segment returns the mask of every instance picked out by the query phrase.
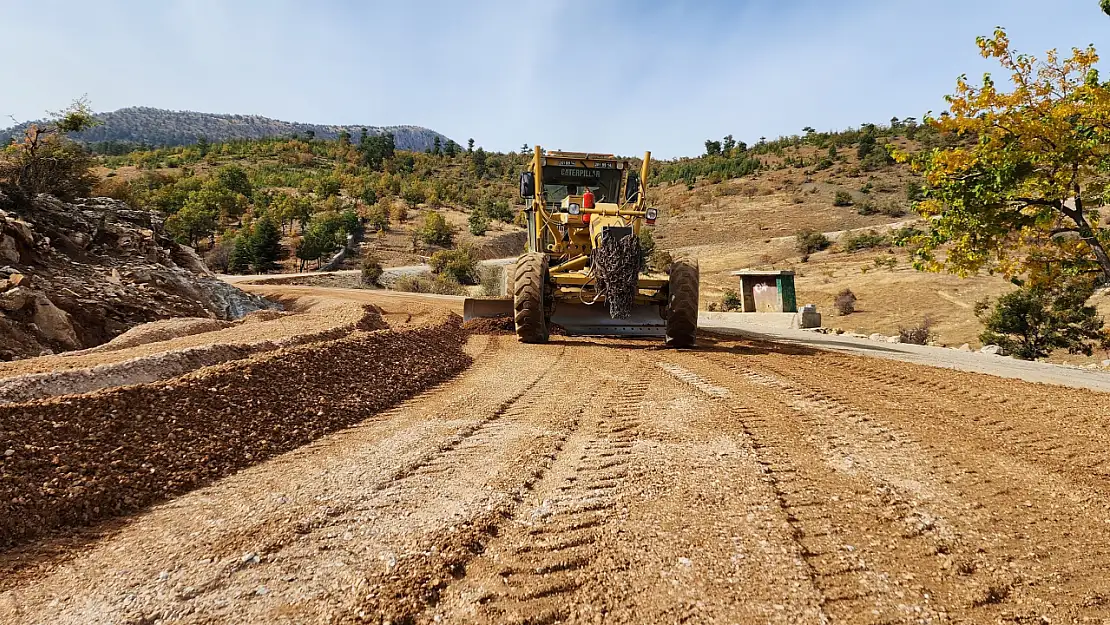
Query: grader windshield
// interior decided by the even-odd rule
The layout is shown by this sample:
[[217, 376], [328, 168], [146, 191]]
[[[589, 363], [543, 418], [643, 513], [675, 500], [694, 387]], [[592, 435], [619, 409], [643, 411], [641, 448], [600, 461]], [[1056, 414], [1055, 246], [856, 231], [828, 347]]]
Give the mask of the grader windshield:
[[542, 168], [545, 197], [548, 207], [557, 207], [567, 195], [581, 195], [587, 187], [592, 191], [597, 202], [618, 202], [622, 176], [622, 170], [599, 167], [592, 168], [551, 165]]

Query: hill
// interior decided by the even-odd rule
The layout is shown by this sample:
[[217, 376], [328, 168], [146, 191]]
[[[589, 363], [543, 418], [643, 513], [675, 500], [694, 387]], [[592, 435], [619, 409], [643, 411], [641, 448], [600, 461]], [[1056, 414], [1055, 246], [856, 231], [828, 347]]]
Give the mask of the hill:
[[[109, 153], [127, 151], [137, 145], [156, 146], [178, 146], [194, 144], [203, 139], [209, 143], [293, 136], [335, 139], [344, 131], [357, 138], [364, 127], [370, 135], [394, 134], [397, 149], [420, 151], [432, 147], [437, 136], [444, 144], [448, 138], [432, 130], [416, 126], [324, 125], [282, 121], [256, 115], [217, 114], [188, 111], [174, 111], [145, 107], [130, 107], [96, 115], [102, 124], [84, 132], [71, 134], [72, 138]], [[0, 131], [0, 139], [20, 136], [31, 121]]]

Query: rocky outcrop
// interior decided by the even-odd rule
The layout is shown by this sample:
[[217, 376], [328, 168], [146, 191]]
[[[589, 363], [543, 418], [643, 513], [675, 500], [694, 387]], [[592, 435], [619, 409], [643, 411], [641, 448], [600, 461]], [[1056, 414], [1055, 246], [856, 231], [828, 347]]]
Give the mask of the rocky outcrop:
[[255, 310], [275, 306], [261, 298], [247, 294], [217, 279], [190, 248], [179, 245], [164, 234], [162, 218], [154, 212], [135, 210], [118, 200], [95, 198], [66, 203], [45, 194], [31, 199], [9, 196], [0, 189], [0, 361], [101, 345], [138, 324], [165, 318], [185, 316], [231, 320]]

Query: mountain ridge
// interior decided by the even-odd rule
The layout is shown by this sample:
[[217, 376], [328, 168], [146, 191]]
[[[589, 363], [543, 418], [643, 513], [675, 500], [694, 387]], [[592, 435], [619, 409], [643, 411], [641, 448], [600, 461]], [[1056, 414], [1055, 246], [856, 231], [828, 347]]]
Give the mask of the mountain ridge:
[[[75, 140], [89, 144], [112, 142], [158, 146], [176, 146], [194, 144], [203, 139], [213, 143], [235, 140], [312, 134], [319, 139], [336, 139], [344, 129], [356, 140], [364, 127], [372, 136], [392, 132], [398, 149], [421, 151], [431, 147], [437, 136], [443, 144], [449, 139], [440, 133], [424, 127], [412, 125], [378, 126], [353, 124], [317, 124], [285, 121], [257, 115], [179, 111], [149, 107], [135, 106], [96, 114], [96, 118], [104, 123], [86, 131], [69, 135]], [[41, 120], [23, 122], [0, 131], [0, 139], [22, 136], [23, 130], [33, 123], [42, 123]]]

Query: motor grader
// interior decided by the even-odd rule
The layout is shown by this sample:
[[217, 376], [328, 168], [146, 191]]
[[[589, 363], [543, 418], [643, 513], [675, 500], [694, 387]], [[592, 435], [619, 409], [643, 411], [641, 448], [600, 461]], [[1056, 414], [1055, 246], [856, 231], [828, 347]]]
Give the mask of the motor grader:
[[512, 315], [519, 340], [528, 343], [546, 343], [552, 323], [560, 326], [570, 335], [631, 336], [662, 336], [671, 347], [693, 347], [697, 328], [699, 271], [696, 261], [676, 259], [663, 274], [647, 271], [639, 242], [641, 229], [654, 227], [659, 210], [647, 206], [646, 187], [651, 152], [646, 153], [638, 172], [633, 170], [631, 162], [609, 154], [545, 151], [536, 146], [528, 170], [520, 175], [520, 194], [526, 200], [527, 248], [508, 271], [506, 286], [511, 298], [490, 299], [468, 298], [464, 304], [464, 319]]

